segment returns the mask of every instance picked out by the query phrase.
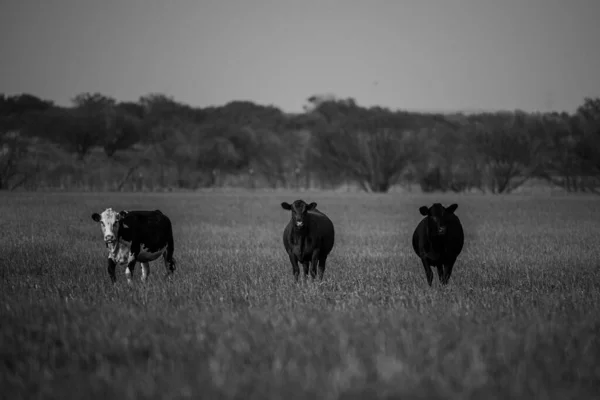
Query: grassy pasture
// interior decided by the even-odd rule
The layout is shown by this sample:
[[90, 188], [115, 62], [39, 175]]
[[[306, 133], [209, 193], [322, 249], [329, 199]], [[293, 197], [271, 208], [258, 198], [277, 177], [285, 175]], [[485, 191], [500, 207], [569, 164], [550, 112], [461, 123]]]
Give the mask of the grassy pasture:
[[[576, 399], [594, 398], [600, 391], [600, 198], [586, 197], [373, 195], [322, 193], [221, 192], [186, 194], [50, 194], [0, 193], [0, 277], [0, 391], [5, 399], [34, 398], [77, 399], [108, 398], [154, 398], [158, 399], [201, 398], [279, 399], [314, 398], [492, 399], [517, 398]], [[100, 230], [90, 215], [109, 206], [118, 209], [160, 209], [173, 220], [178, 268], [172, 279], [164, 280], [163, 262], [152, 262], [149, 283], [141, 284], [138, 264], [133, 288], [126, 285], [123, 270], [119, 268], [115, 287], [109, 281]], [[295, 283], [280, 237], [290, 214], [280, 208], [280, 201], [314, 200], [336, 225], [336, 244], [328, 262], [324, 283]], [[433, 288], [427, 286], [422, 266], [410, 246], [411, 233], [421, 217], [417, 207], [435, 202], [460, 204], [457, 212], [465, 228], [466, 244], [447, 287], [440, 287], [436, 273]]]

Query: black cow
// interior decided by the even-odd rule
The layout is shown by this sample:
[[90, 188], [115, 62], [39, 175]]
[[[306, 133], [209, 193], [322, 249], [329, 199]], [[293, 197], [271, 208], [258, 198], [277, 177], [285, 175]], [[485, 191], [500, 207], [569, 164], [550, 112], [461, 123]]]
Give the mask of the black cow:
[[439, 278], [442, 285], [446, 285], [450, 278], [454, 264], [463, 247], [464, 241], [464, 233], [459, 219], [454, 213], [458, 206], [457, 204], [453, 204], [446, 208], [439, 203], [435, 203], [430, 207], [422, 206], [419, 210], [421, 214], [425, 216], [420, 222], [416, 228], [413, 235], [412, 242], [413, 248], [416, 254], [421, 258], [425, 271], [428, 284], [432, 286], [433, 276], [431, 266], [437, 267]]
[[294, 277], [297, 281], [300, 273], [298, 262], [302, 263], [304, 271], [305, 277], [308, 277], [309, 267], [309, 262], [311, 275], [313, 279], [316, 277], [318, 264], [318, 275], [320, 280], [322, 280], [326, 264], [326, 260], [334, 245], [334, 227], [332, 222], [327, 216], [316, 209], [317, 204], [314, 202], [307, 204], [302, 200], [297, 200], [291, 205], [286, 202], [280, 203], [283, 209], [292, 211], [291, 219], [285, 228], [283, 234], [283, 243], [292, 265]]
[[168, 275], [173, 273], [175, 269], [175, 261], [173, 257], [174, 244], [171, 221], [160, 210], [150, 211], [122, 211], [118, 213], [110, 208], [100, 214], [92, 213], [92, 219], [100, 223], [108, 253], [108, 272], [113, 284], [116, 280], [115, 271], [116, 264], [126, 265], [125, 273], [129, 284], [130, 283], [136, 262], [140, 262], [142, 269], [142, 281], [146, 280], [149, 274], [149, 262], [158, 259], [162, 254]]

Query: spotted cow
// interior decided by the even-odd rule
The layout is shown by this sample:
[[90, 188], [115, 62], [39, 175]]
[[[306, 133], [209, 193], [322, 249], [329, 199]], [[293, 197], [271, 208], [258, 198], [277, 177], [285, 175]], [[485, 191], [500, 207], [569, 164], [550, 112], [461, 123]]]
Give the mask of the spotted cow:
[[125, 266], [125, 272], [128, 283], [132, 283], [132, 277], [136, 263], [140, 262], [142, 269], [141, 281], [145, 281], [149, 275], [149, 262], [153, 261], [162, 256], [168, 276], [175, 271], [175, 261], [173, 257], [174, 245], [171, 220], [159, 210], [151, 211], [124, 211], [116, 212], [111, 207], [100, 213], [92, 213], [92, 219], [100, 224], [102, 230], [104, 241], [108, 250], [108, 273], [113, 283], [116, 282], [115, 269], [117, 265]]

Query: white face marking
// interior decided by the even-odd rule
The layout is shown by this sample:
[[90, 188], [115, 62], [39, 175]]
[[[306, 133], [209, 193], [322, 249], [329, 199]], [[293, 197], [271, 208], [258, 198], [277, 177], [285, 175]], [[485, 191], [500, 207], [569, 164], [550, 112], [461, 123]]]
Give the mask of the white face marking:
[[100, 224], [103, 235], [105, 242], [110, 242], [115, 240], [118, 236], [120, 214], [110, 208], [109, 208], [100, 214]]

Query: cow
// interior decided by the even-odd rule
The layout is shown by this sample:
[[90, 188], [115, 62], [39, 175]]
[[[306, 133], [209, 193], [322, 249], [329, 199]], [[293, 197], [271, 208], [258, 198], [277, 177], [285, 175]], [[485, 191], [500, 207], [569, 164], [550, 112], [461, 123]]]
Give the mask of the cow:
[[458, 217], [454, 213], [458, 206], [457, 204], [452, 204], [446, 208], [439, 203], [434, 203], [431, 207], [423, 206], [418, 209], [424, 217], [417, 226], [412, 237], [412, 243], [414, 251], [421, 259], [425, 271], [428, 284], [432, 286], [433, 276], [431, 266], [437, 267], [439, 279], [442, 285], [446, 285], [450, 278], [454, 264], [464, 245], [464, 234], [462, 226]]
[[174, 248], [174, 243], [171, 220], [159, 210], [151, 211], [124, 211], [116, 212], [111, 207], [100, 213], [92, 213], [92, 219], [100, 224], [106, 246], [108, 250], [108, 273], [113, 283], [116, 283], [115, 265], [125, 265], [125, 272], [128, 283], [132, 284], [132, 277], [136, 263], [140, 262], [142, 269], [141, 282], [146, 281], [150, 272], [148, 263], [162, 256], [168, 276], [175, 271], [175, 260], [173, 256]]
[[326, 265], [326, 260], [334, 245], [335, 233], [332, 221], [324, 214], [316, 209], [317, 204], [313, 202], [308, 204], [302, 200], [296, 200], [291, 205], [285, 201], [280, 204], [284, 210], [291, 210], [291, 218], [283, 231], [283, 244], [291, 262], [294, 277], [297, 282], [300, 272], [298, 262], [303, 265], [305, 280], [308, 276], [309, 266], [312, 279], [316, 277], [318, 268], [318, 278], [322, 280]]

